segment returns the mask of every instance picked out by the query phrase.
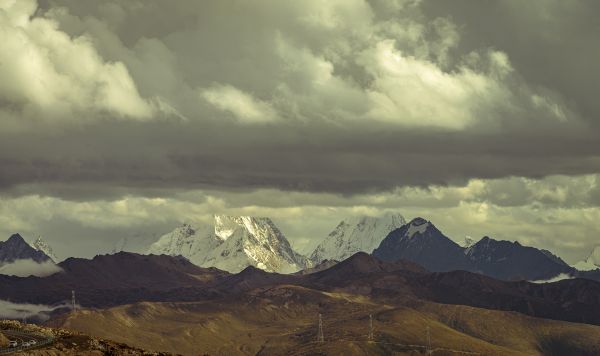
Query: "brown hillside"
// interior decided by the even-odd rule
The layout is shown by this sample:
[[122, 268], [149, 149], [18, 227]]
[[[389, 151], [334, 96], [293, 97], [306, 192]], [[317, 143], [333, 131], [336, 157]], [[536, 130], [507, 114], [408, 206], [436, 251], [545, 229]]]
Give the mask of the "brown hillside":
[[[414, 301], [406, 305], [381, 305], [364, 296], [340, 293], [318, 291], [296, 286], [283, 285], [273, 288], [253, 290], [237, 300], [176, 303], [140, 303], [95, 311], [80, 311], [53, 321], [57, 325], [81, 331], [99, 337], [112, 339], [147, 349], [168, 351], [187, 355], [208, 354], [213, 355], [228, 354], [232, 355], [329, 354], [362, 355], [413, 354], [423, 352], [426, 344], [426, 330], [429, 326], [433, 349], [435, 355], [456, 354], [514, 355], [570, 354], [591, 355], [600, 354], [600, 327], [596, 326], [535, 318], [516, 313], [428, 302]], [[319, 312], [323, 315], [325, 343], [316, 343], [317, 320]], [[368, 342], [369, 313], [373, 315], [375, 342]]]

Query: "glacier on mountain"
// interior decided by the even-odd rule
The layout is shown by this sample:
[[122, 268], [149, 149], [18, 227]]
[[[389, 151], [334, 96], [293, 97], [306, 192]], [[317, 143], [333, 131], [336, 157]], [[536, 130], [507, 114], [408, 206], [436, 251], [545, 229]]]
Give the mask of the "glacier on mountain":
[[322, 241], [315, 249], [312, 253], [309, 258], [314, 266], [325, 260], [333, 260], [342, 261], [358, 252], [364, 252], [371, 253], [390, 232], [407, 223], [402, 215], [394, 213], [387, 213], [380, 217], [364, 216], [360, 216], [340, 222], [334, 230], [326, 237]]
[[307, 259], [293, 250], [287, 239], [269, 218], [261, 218], [246, 216], [237, 216], [215, 215], [213, 224], [199, 225], [185, 224], [166, 234], [150, 246], [148, 253], [153, 254], [182, 255], [187, 258], [193, 263], [202, 267], [214, 267], [231, 272], [236, 273], [249, 266], [253, 266], [270, 272], [289, 273], [298, 271], [309, 266]]
[[42, 252], [48, 256], [54, 263], [58, 262], [58, 259], [53, 250], [51, 246], [44, 240], [43, 240], [41, 236], [38, 236], [38, 237], [34, 242], [29, 244], [32, 247], [37, 250]]

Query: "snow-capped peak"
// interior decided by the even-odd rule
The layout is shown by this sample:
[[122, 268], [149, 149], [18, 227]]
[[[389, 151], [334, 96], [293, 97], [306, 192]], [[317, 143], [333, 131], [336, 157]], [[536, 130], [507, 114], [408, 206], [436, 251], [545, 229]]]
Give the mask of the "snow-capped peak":
[[306, 258], [300, 255], [293, 250], [285, 237], [270, 219], [247, 216], [237, 216], [215, 215], [213, 224], [208, 226], [186, 224], [163, 236], [149, 248], [148, 253], [159, 253], [173, 255], [181, 255], [187, 258], [192, 262], [203, 267], [215, 267], [232, 272], [238, 272], [249, 266], [254, 266], [268, 271], [281, 272], [294, 272], [306, 267]]
[[573, 265], [573, 267], [581, 271], [585, 271], [594, 270], [600, 268], [600, 245], [595, 247], [587, 258], [583, 261], [581, 261]]
[[214, 226], [215, 234], [224, 241], [232, 235], [236, 229], [239, 229], [244, 223], [244, 218], [249, 218], [240, 216], [239, 217], [223, 215], [214, 215]]
[[244, 229], [249, 232], [249, 233], [258, 237], [263, 237], [271, 233], [278, 235], [282, 235], [270, 218], [263, 217], [241, 216], [214, 215], [215, 227], [215, 234], [225, 241], [238, 229]]
[[325, 260], [336, 260], [341, 261], [353, 255], [358, 252], [364, 252], [371, 253], [390, 232], [404, 225], [406, 221], [402, 215], [395, 213], [387, 213], [379, 217], [367, 216], [360, 216], [341, 221], [337, 226], [316, 248], [310, 256], [311, 262], [316, 265]]
[[53, 250], [51, 246], [44, 240], [43, 240], [41, 236], [38, 236], [38, 237], [34, 242], [30, 244], [30, 246], [37, 250], [42, 252], [48, 256], [52, 261], [56, 263], [58, 260], [57, 256], [55, 255]]

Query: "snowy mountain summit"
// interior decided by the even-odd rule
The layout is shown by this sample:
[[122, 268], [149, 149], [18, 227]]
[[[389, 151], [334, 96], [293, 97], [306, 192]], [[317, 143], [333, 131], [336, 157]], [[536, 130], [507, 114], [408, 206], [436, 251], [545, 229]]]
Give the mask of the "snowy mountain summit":
[[57, 256], [55, 255], [53, 250], [51, 246], [44, 240], [43, 240], [41, 236], [37, 236], [39, 237], [32, 243], [30, 243], [30, 246], [34, 248], [34, 249], [42, 252], [49, 257], [52, 261], [56, 263], [58, 260]]
[[388, 213], [379, 217], [361, 216], [340, 222], [337, 226], [316, 248], [310, 256], [310, 260], [315, 266], [325, 260], [333, 260], [342, 261], [358, 252], [364, 252], [371, 253], [390, 232], [404, 225], [406, 222], [403, 216], [399, 214]]
[[290, 273], [308, 267], [306, 258], [294, 251], [286, 238], [269, 218], [261, 218], [246, 216], [235, 216], [215, 215], [213, 225], [196, 225], [185, 224], [166, 234], [150, 246], [148, 253], [154, 254], [180, 255], [187, 258], [193, 263], [202, 267], [214, 267], [231, 272], [237, 273], [250, 265], [271, 272]]
[[593, 270], [600, 269], [600, 246], [596, 246], [592, 251], [585, 261], [581, 261], [573, 265], [574, 268], [581, 271], [589, 271]]

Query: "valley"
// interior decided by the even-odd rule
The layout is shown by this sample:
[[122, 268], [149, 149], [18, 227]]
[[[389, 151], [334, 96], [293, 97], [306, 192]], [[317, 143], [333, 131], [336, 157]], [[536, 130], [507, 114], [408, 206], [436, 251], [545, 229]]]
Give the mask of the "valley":
[[[383, 305], [367, 297], [339, 292], [322, 292], [295, 286], [282, 285], [275, 287], [255, 290], [233, 300], [177, 303], [139, 303], [100, 310], [82, 310], [51, 321], [51, 325], [76, 330], [99, 337], [124, 342], [140, 348], [192, 355], [280, 355], [335, 354], [358, 355], [421, 354], [429, 348], [427, 329], [431, 338], [431, 348], [435, 355], [454, 354], [507, 355], [563, 354], [594, 355], [600, 353], [600, 326], [595, 326], [534, 318], [511, 312], [495, 311], [459, 305], [447, 305], [415, 300], [399, 305]], [[318, 314], [323, 316], [324, 342], [317, 342]], [[368, 339], [370, 314], [373, 319], [373, 340]]]

